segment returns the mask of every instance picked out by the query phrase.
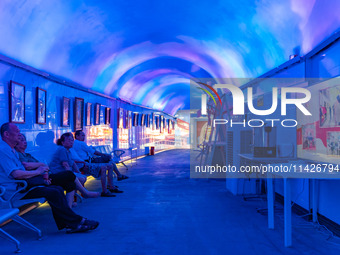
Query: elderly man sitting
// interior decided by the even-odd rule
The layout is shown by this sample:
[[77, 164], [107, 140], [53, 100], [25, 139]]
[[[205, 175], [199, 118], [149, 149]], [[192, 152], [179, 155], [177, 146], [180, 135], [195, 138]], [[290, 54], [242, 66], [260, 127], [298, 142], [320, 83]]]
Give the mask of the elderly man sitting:
[[[76, 152], [78, 156], [84, 160], [86, 160], [90, 159], [93, 155], [102, 156], [108, 156], [111, 160], [111, 155], [104, 154], [95, 150], [91, 147], [86, 144], [85, 141], [85, 133], [81, 130], [77, 130], [75, 133], [75, 141], [73, 147]], [[111, 161], [110, 160], [110, 165], [112, 165], [113, 170], [117, 176], [117, 180], [120, 181], [128, 178], [128, 176], [122, 175], [119, 171], [115, 163]]]
[[[64, 194], [63, 188], [42, 182], [28, 191], [26, 195], [23, 194], [23, 199], [37, 198], [44, 197], [48, 202], [52, 210], [54, 219], [59, 230], [66, 228], [67, 229], [66, 233], [71, 233], [84, 232], [95, 229], [99, 224], [99, 222], [86, 219], [78, 215], [69, 207]], [[27, 171], [20, 161], [14, 148], [17, 144], [21, 136], [19, 128], [14, 123], [6, 123], [1, 126], [0, 131], [2, 141], [0, 141], [0, 182], [9, 182], [12, 180], [17, 179], [29, 181], [33, 177], [39, 177], [49, 170], [46, 166], [39, 166], [36, 170]], [[5, 190], [16, 190], [16, 183], [13, 181], [13, 186]]]

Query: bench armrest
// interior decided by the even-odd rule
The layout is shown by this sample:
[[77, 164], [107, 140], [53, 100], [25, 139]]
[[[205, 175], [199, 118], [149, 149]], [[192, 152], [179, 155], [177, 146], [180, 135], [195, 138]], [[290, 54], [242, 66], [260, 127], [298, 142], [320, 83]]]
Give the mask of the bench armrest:
[[[0, 188], [2, 189], [0, 197], [0, 201], [1, 200], [8, 203], [12, 203], [13, 198], [20, 192], [26, 189], [27, 185], [27, 183], [23, 180], [14, 180], [10, 182], [1, 182], [0, 184]], [[8, 199], [4, 199], [3, 195], [5, 194], [6, 186], [14, 183], [17, 183], [17, 187], [15, 192], [13, 192], [13, 193]]]
[[125, 155], [125, 151], [120, 149], [115, 149], [117, 150], [114, 150], [110, 153], [115, 157], [120, 158], [124, 153]]

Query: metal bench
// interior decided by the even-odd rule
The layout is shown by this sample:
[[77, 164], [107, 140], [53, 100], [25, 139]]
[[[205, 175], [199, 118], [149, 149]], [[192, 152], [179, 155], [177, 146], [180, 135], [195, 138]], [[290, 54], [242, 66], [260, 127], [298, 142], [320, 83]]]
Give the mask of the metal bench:
[[[27, 182], [20, 180], [14, 180], [10, 182], [4, 182], [0, 183], [0, 187], [1, 191], [0, 196], [0, 215], [4, 215], [0, 219], [0, 225], [10, 219], [18, 223], [27, 228], [32, 230], [38, 234], [38, 240], [41, 240], [42, 236], [42, 231], [18, 215], [20, 207], [28, 204], [39, 203], [43, 203], [46, 201], [45, 198], [27, 199], [19, 199], [26, 193], [21, 193], [27, 186]], [[17, 189], [9, 198], [5, 198], [6, 188], [9, 184], [13, 184], [14, 183], [18, 184]], [[20, 242], [16, 239], [4, 231], [5, 230], [0, 229], [0, 231], [4, 234], [5, 238], [15, 243], [17, 248], [16, 252], [20, 252], [19, 248]], [[19, 198], [19, 194], [21, 195]]]
[[[10, 208], [6, 209], [0, 209], [0, 224], [1, 224], [11, 219], [17, 215], [18, 215], [19, 211], [19, 209], [17, 208]], [[0, 227], [0, 231], [1, 235], [0, 236], [10, 241], [15, 243], [16, 247], [16, 251], [14, 251], [18, 253], [21, 252], [20, 247], [20, 242], [15, 238], [11, 235], [5, 231]], [[1, 186], [0, 187], [0, 198], [5, 192], [5, 188]]]
[[128, 169], [128, 168], [121, 158], [122, 155], [125, 154], [125, 150], [118, 149], [114, 150], [111, 149], [113, 148], [109, 145], [103, 145], [99, 146], [93, 147], [96, 148], [94, 149], [102, 153], [111, 155], [112, 157], [112, 161], [117, 164], [121, 163], [122, 164], [126, 167], [127, 171]]

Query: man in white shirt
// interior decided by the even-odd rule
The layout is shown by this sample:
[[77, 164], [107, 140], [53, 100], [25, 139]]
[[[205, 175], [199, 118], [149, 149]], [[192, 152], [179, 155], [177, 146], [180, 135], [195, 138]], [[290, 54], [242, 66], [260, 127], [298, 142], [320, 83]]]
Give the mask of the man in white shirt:
[[[75, 133], [75, 139], [73, 147], [74, 149], [77, 153], [79, 157], [85, 161], [86, 160], [90, 159], [93, 155], [102, 156], [107, 156], [111, 158], [111, 155], [105, 154], [98, 151], [89, 146], [85, 143], [85, 133], [81, 130], [77, 130]], [[117, 177], [117, 180], [120, 181], [128, 178], [128, 176], [122, 175], [119, 171], [115, 163], [111, 161], [110, 161], [109, 165], [112, 165], [114, 171]]]

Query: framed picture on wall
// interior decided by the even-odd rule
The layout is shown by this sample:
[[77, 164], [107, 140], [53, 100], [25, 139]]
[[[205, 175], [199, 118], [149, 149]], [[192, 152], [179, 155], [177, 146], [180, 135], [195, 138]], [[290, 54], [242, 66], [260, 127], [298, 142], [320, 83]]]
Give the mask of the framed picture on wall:
[[83, 129], [84, 110], [84, 99], [82, 98], [77, 98], [76, 96], [75, 100], [74, 109], [74, 131], [81, 130]]
[[105, 123], [106, 125], [110, 125], [111, 123], [111, 108], [106, 107], [105, 112]]
[[154, 116], [154, 129], [158, 130], [159, 128], [159, 116]]
[[116, 127], [120, 128], [124, 128], [124, 109], [122, 108], [118, 108], [118, 113], [117, 117], [119, 118], [117, 118], [118, 126]]
[[145, 126], [148, 127], [149, 127], [149, 114], [146, 114], [145, 117]]
[[145, 126], [145, 114], [141, 114], [141, 117], [140, 126]]
[[129, 117], [129, 111], [127, 110], [126, 109], [124, 113], [125, 115], [125, 128], [128, 129], [130, 128]]
[[163, 123], [163, 117], [161, 114], [159, 117], [159, 123], [160, 133], [163, 133], [163, 126], [164, 128]]
[[138, 120], [139, 114], [138, 113], [134, 113], [133, 116], [133, 126], [138, 126]]
[[131, 111], [127, 111], [128, 117], [127, 128], [131, 128], [132, 126], [132, 112]]
[[151, 128], [152, 130], [153, 126], [153, 115], [151, 114], [149, 114], [149, 128]]
[[102, 106], [98, 103], [96, 103], [94, 109], [94, 123], [95, 125], [99, 125], [100, 123], [100, 106]]
[[99, 123], [102, 125], [103, 124], [105, 124], [105, 109], [107, 108], [101, 105], [100, 110], [100, 119]]
[[86, 113], [85, 118], [86, 116], [86, 120], [85, 122], [86, 126], [91, 126], [91, 119], [92, 107], [92, 103], [87, 103], [86, 106]]
[[36, 89], [36, 123], [39, 124], [46, 124], [46, 102], [47, 94], [46, 90], [45, 90], [38, 87]]
[[63, 97], [62, 102], [62, 121], [62, 125], [60, 126], [66, 127], [70, 126], [70, 99], [65, 97]]
[[16, 82], [12, 81], [11, 81], [10, 85], [9, 94], [9, 114], [10, 122], [15, 123], [25, 123], [25, 86]]

